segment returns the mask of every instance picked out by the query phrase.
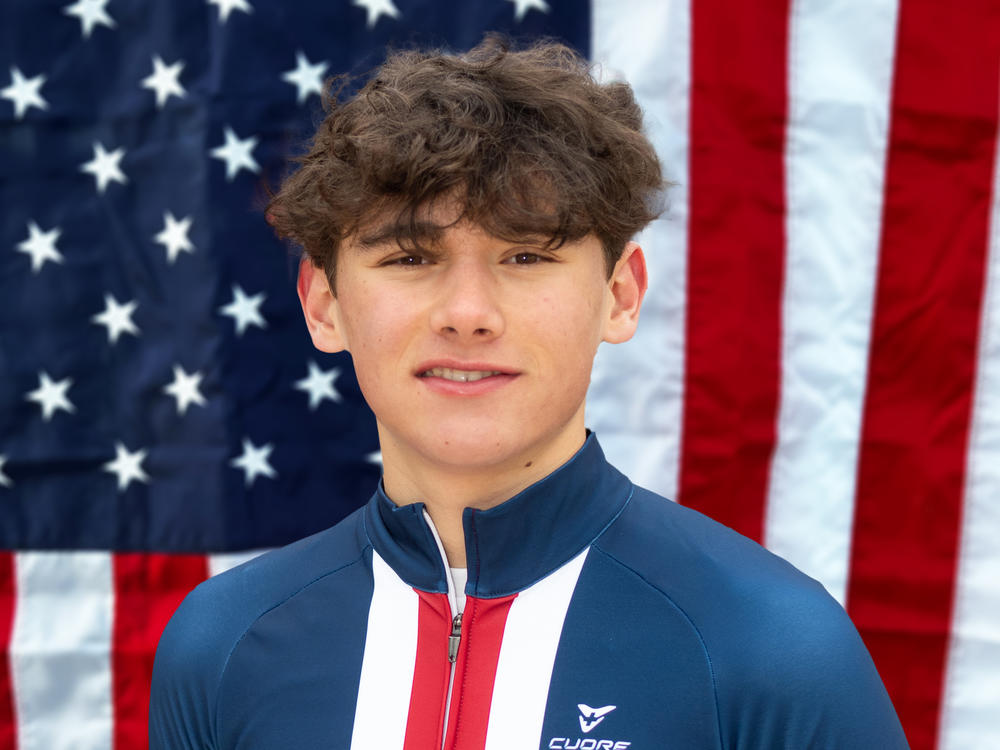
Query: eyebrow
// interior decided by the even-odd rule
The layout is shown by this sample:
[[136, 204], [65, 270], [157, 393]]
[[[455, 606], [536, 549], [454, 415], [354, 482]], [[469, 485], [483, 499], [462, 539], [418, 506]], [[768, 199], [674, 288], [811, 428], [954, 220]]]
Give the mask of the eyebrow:
[[380, 248], [390, 244], [395, 244], [405, 241], [410, 241], [418, 244], [422, 241], [434, 241], [438, 239], [446, 228], [430, 222], [400, 223], [393, 222], [385, 224], [361, 235], [358, 239], [357, 245], [364, 250], [371, 250]]

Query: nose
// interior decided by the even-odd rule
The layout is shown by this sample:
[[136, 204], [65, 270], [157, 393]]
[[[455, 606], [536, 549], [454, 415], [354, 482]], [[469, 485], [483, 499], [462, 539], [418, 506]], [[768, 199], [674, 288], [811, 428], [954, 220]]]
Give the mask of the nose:
[[490, 340], [503, 333], [504, 317], [500, 304], [497, 280], [484, 262], [472, 259], [453, 264], [441, 277], [436, 293], [430, 317], [430, 325], [436, 333], [459, 341], [478, 342]]

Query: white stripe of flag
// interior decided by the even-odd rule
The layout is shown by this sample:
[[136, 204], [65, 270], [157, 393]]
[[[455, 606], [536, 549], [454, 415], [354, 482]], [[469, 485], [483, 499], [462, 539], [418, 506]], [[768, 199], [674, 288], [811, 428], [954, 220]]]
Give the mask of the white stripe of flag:
[[19, 750], [112, 750], [112, 716], [110, 651], [114, 602], [111, 554], [106, 552], [20, 552], [15, 559], [18, 598], [10, 647], [11, 672], [14, 686]]

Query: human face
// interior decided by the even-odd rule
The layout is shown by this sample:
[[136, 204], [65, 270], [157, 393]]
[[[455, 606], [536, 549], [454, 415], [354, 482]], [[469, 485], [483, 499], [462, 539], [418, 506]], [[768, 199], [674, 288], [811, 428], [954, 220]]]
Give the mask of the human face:
[[419, 239], [422, 251], [397, 245], [394, 227], [374, 225], [340, 245], [336, 270], [336, 297], [330, 291], [324, 275], [307, 263], [303, 264], [299, 290], [315, 344], [324, 351], [348, 350], [352, 355], [360, 386], [376, 417], [385, 461], [399, 461], [456, 472], [501, 472], [531, 464], [552, 470], [569, 458], [584, 442], [584, 402], [594, 356], [601, 341], [623, 341], [632, 335], [646, 282], [641, 250], [631, 242], [609, 281], [599, 240], [592, 236], [546, 251], [538, 243], [501, 241], [465, 219]]

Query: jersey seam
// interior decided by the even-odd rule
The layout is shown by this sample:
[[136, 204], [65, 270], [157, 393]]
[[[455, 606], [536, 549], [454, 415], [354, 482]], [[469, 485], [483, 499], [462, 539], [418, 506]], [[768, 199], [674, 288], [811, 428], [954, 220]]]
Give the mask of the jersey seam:
[[213, 724], [215, 729], [216, 742], [218, 740], [219, 730], [219, 708], [221, 687], [231, 659], [233, 655], [252, 627], [264, 616], [283, 605], [311, 586], [327, 577], [335, 574], [357, 564], [363, 560], [365, 554], [372, 546], [369, 538], [369, 544], [364, 546], [356, 558], [336, 568], [314, 578], [255, 616], [246, 626], [227, 654], [220, 672], [216, 690]]
[[569, 558], [550, 569], [545, 571], [535, 579], [522, 586], [507, 590], [502, 590], [498, 592], [490, 592], [486, 595], [476, 594], [477, 598], [488, 599], [495, 599], [520, 593], [532, 587], [569, 563], [586, 550], [594, 546], [597, 542], [618, 519], [629, 505], [634, 495], [635, 485], [630, 484], [628, 494], [621, 506], [599, 531], [598, 530], [590, 540], [572, 554]]
[[645, 576], [630, 565], [624, 562], [610, 552], [601, 548], [596, 542], [591, 546], [610, 560], [623, 568], [637, 577], [648, 586], [666, 599], [685, 619], [695, 634], [703, 650], [708, 667], [712, 685], [720, 750], [724, 749], [718, 686], [712, 658], [704, 638], [698, 627], [691, 616], [670, 595], [655, 584], [648, 580]]

